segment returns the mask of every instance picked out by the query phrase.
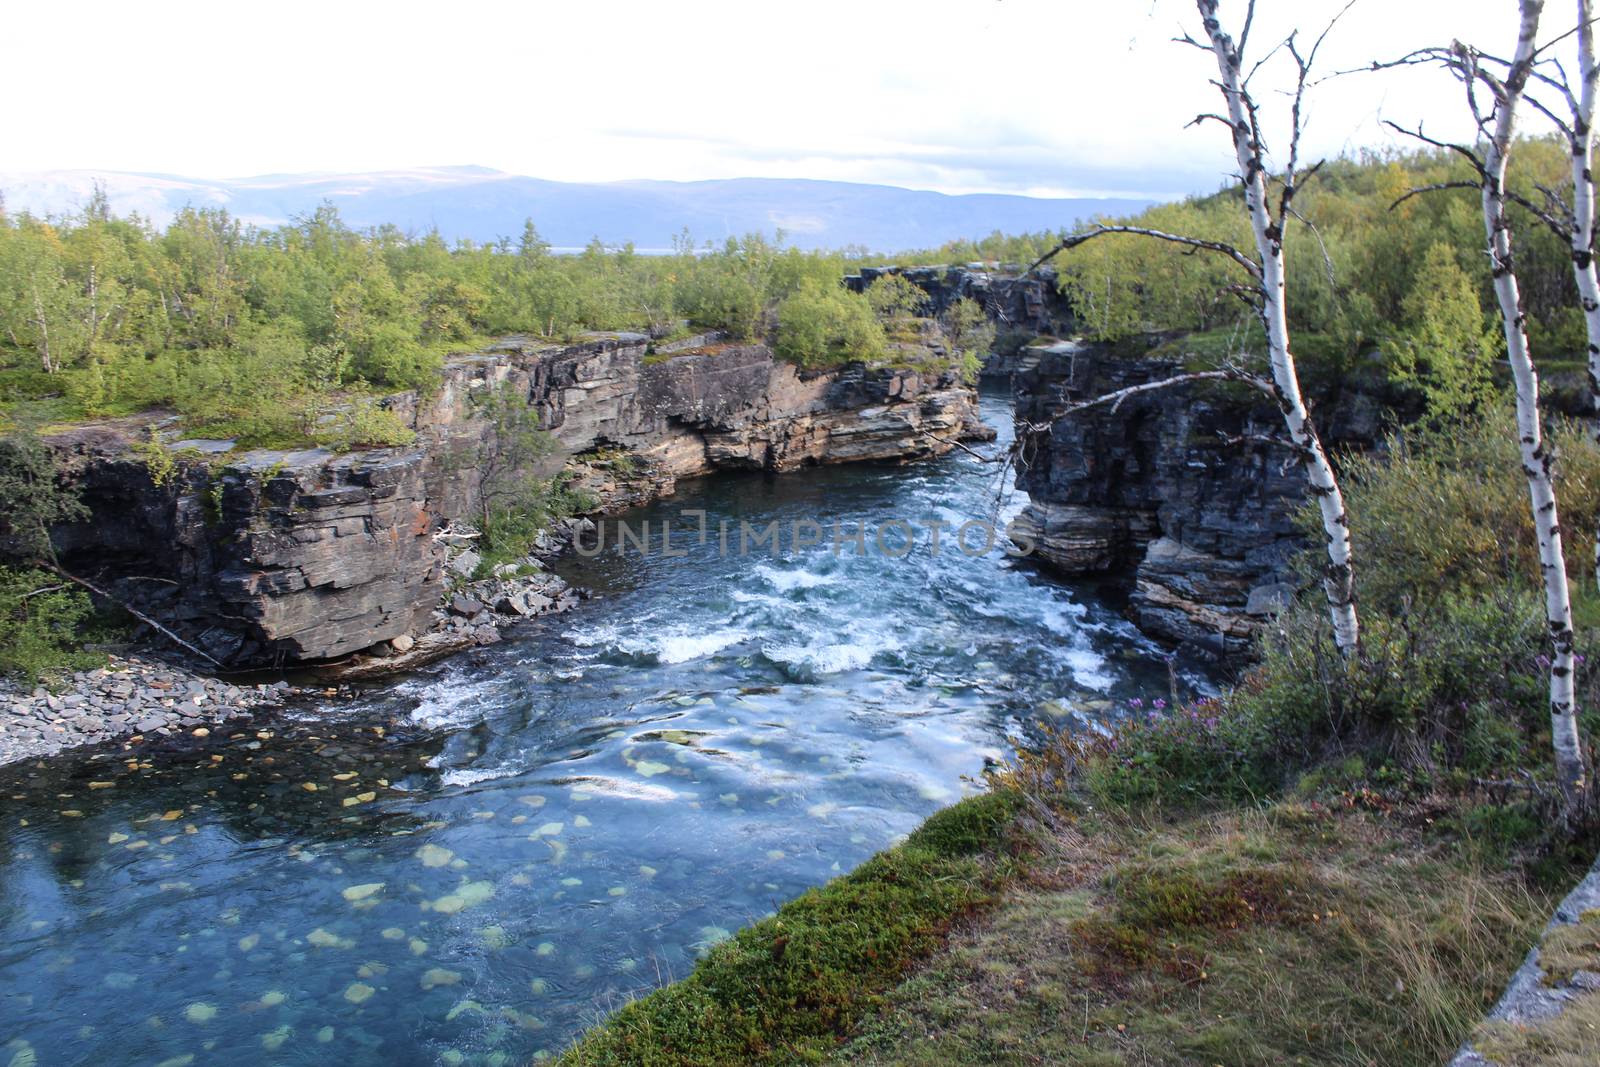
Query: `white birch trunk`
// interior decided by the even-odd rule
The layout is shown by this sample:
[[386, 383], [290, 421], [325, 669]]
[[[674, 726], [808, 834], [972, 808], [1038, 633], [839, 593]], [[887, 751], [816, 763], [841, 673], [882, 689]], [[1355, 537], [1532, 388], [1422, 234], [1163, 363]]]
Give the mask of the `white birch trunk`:
[[1336, 645], [1343, 655], [1350, 658], [1359, 648], [1359, 625], [1354, 600], [1351, 542], [1342, 494], [1319, 437], [1305, 407], [1291, 350], [1287, 319], [1282, 219], [1274, 220], [1268, 204], [1265, 164], [1246, 103], [1240, 55], [1230, 35], [1223, 31], [1217, 17], [1217, 0], [1196, 0], [1216, 60], [1246, 201], [1260, 263], [1263, 298], [1262, 312], [1276, 397], [1291, 440], [1302, 457], [1310, 489], [1319, 507], [1328, 558], [1324, 568], [1324, 587]]
[[33, 306], [35, 319], [35, 326], [38, 332], [37, 344], [44, 372], [52, 375], [56, 370], [50, 350], [48, 323], [36, 276], [32, 283]]
[[1549, 707], [1558, 780], [1569, 803], [1581, 798], [1587, 786], [1576, 716], [1574, 684], [1574, 640], [1568, 584], [1550, 457], [1542, 438], [1537, 375], [1531, 359], [1512, 248], [1505, 196], [1508, 158], [1514, 132], [1516, 111], [1534, 59], [1536, 37], [1543, 0], [1521, 0], [1521, 21], [1517, 49], [1495, 110], [1493, 129], [1483, 149], [1482, 209], [1496, 297], [1515, 386], [1518, 437], [1537, 537], [1552, 655], [1549, 683]]
[[[1595, 225], [1595, 190], [1591, 166], [1594, 135], [1593, 128], [1597, 89], [1600, 85], [1600, 68], [1596, 64], [1592, 8], [1592, 0], [1578, 0], [1578, 52], [1580, 85], [1574, 108], [1571, 144], [1571, 168], [1573, 187], [1571, 246], [1573, 269], [1586, 325], [1588, 373], [1593, 413], [1592, 431], [1596, 444], [1600, 448], [1600, 274], [1594, 255]], [[1600, 533], [1596, 533], [1595, 567], [1596, 583], [1600, 587]]]

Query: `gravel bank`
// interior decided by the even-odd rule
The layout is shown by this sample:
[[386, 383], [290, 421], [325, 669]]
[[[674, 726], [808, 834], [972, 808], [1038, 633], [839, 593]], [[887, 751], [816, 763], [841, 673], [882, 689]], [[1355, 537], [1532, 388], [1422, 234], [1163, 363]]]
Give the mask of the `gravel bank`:
[[187, 733], [202, 737], [220, 723], [246, 716], [262, 706], [278, 704], [293, 689], [285, 682], [242, 686], [203, 676], [163, 663], [131, 657], [112, 656], [105, 667], [70, 674], [61, 693], [40, 688], [29, 691], [0, 680], [0, 764], [56, 753], [79, 745]]

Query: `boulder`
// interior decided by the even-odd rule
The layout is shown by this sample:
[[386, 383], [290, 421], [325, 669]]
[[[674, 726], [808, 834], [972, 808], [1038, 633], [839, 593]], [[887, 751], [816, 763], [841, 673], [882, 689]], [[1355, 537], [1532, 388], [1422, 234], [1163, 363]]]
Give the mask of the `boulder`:
[[450, 612], [456, 615], [468, 618], [474, 618], [485, 610], [485, 605], [475, 597], [464, 593], [458, 593], [452, 597], [449, 606]]

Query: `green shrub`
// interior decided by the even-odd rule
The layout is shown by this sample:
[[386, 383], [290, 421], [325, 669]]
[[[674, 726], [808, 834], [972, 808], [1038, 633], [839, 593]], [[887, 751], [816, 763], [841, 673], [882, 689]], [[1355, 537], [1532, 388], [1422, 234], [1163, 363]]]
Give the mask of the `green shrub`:
[[[1415, 427], [1393, 436], [1379, 452], [1343, 457], [1341, 475], [1355, 548], [1358, 597], [1364, 611], [1424, 615], [1442, 594], [1452, 591], [1486, 592], [1511, 583], [1537, 590], [1541, 572], [1512, 412], [1506, 404], [1471, 418], [1430, 429]], [[1570, 582], [1579, 607], [1593, 608], [1594, 515], [1600, 514], [1600, 454], [1586, 438], [1586, 430], [1566, 420], [1556, 420], [1546, 438], [1556, 458], [1555, 475]], [[1321, 544], [1320, 518], [1310, 505], [1297, 516], [1298, 526], [1313, 544]], [[1320, 564], [1313, 552], [1305, 557], [1308, 580]]]
[[50, 534], [51, 526], [87, 519], [90, 514], [73, 489], [63, 485], [58, 473], [54, 453], [33, 433], [19, 432], [0, 437], [0, 558], [28, 564], [55, 559]]
[[1392, 378], [1422, 392], [1429, 416], [1436, 418], [1458, 417], [1491, 402], [1493, 391], [1492, 372], [1503, 345], [1498, 329], [1488, 324], [1472, 280], [1458, 264], [1454, 251], [1444, 244], [1434, 244], [1423, 255], [1402, 306], [1404, 327], [1389, 346]]
[[901, 274], [888, 274], [876, 278], [863, 294], [881, 324], [889, 341], [898, 344], [919, 344], [923, 339], [927, 320], [919, 317], [919, 313], [929, 301], [924, 291]]
[[778, 328], [775, 348], [779, 357], [807, 368], [828, 367], [851, 361], [867, 361], [882, 357], [886, 349], [885, 334], [865, 298], [849, 292], [838, 285], [828, 286], [809, 283], [778, 306]]
[[956, 368], [967, 382], [976, 381], [982, 365], [982, 358], [995, 346], [996, 330], [979, 304], [967, 298], [961, 298], [951, 304], [940, 320], [947, 346]]
[[361, 399], [334, 411], [326, 422], [318, 427], [314, 437], [318, 444], [336, 451], [347, 451], [353, 449], [401, 447], [411, 444], [417, 435], [395, 412], [370, 399]]
[[0, 567], [0, 672], [24, 684], [50, 683], [63, 672], [97, 666], [105, 660], [103, 656], [82, 650], [80, 628], [95, 614], [89, 595], [66, 580], [41, 569]]
[[198, 459], [201, 453], [188, 449], [176, 451], [168, 447], [156, 428], [152, 426], [147, 429], [147, 440], [134, 444], [131, 451], [143, 460], [153, 484], [158, 488], [164, 488], [174, 483], [183, 469], [183, 459]]
[[486, 576], [495, 566], [527, 556], [539, 534], [557, 520], [593, 510], [599, 503], [592, 493], [572, 487], [565, 473], [547, 480], [525, 478], [515, 496], [490, 509], [482, 521], [481, 539], [478, 545], [481, 555], [479, 576]]

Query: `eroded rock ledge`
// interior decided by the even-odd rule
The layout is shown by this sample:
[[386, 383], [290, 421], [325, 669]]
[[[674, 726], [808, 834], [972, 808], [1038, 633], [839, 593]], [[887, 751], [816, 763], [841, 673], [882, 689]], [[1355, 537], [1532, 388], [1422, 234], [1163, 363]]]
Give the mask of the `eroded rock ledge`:
[[[574, 459], [606, 511], [673, 493], [678, 479], [724, 469], [790, 470], [809, 464], [908, 459], [948, 452], [957, 438], [981, 432], [974, 390], [956, 377], [854, 365], [812, 374], [776, 360], [764, 344], [724, 344], [712, 336], [660, 347], [642, 334], [607, 334], [559, 347], [518, 336], [448, 362], [441, 387], [431, 395], [402, 394], [384, 401], [418, 432], [414, 446], [337, 455], [323, 450], [231, 452], [214, 443], [196, 443], [216, 455], [184, 464], [166, 484], [155, 485], [146, 462], [130, 450], [134, 430], [105, 426], [84, 428], [53, 438], [92, 513], [91, 520], [55, 532], [63, 564], [110, 585], [115, 593], [176, 627], [224, 665], [238, 667], [325, 661], [426, 630], [447, 589], [444, 546], [435, 536], [455, 520], [476, 515], [480, 477], [473, 460], [488, 428], [475, 412], [473, 397], [486, 389], [508, 387], [537, 411], [562, 448], [541, 476]], [[587, 454], [625, 450], [634, 469], [625, 479], [583, 462]]]
[[[1293, 593], [1290, 559], [1303, 543], [1291, 519], [1305, 495], [1305, 476], [1286, 448], [1269, 441], [1282, 436], [1280, 414], [1252, 390], [1233, 384], [1202, 383], [1131, 396], [1119, 406], [1101, 406], [1076, 412], [1029, 438], [1017, 480], [1032, 500], [1018, 520], [1018, 530], [1036, 542], [1039, 559], [1068, 575], [1108, 574], [1131, 578], [1129, 613], [1141, 631], [1224, 660], [1248, 654], [1252, 636]], [[1183, 372], [1183, 360], [1114, 353], [1102, 346], [1063, 343], [1037, 349], [1038, 365], [1015, 376], [1018, 422], [1046, 423], [1063, 405]], [[1331, 451], [1367, 450], [1377, 445], [1394, 414], [1406, 415], [1413, 399], [1393, 392], [1378, 373], [1320, 373], [1312, 366], [1301, 371], [1319, 429]]]

